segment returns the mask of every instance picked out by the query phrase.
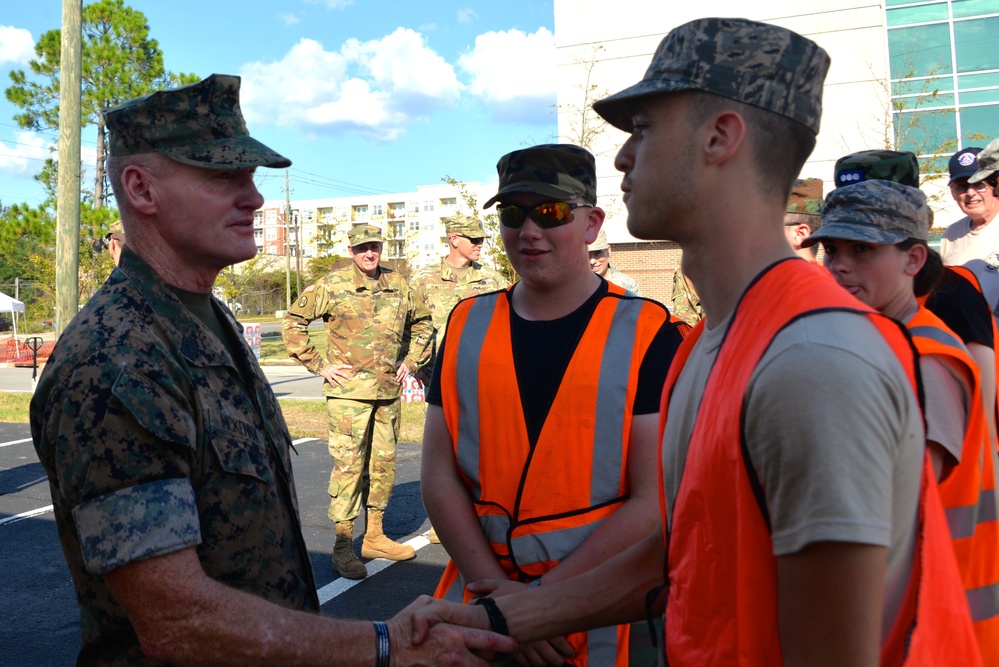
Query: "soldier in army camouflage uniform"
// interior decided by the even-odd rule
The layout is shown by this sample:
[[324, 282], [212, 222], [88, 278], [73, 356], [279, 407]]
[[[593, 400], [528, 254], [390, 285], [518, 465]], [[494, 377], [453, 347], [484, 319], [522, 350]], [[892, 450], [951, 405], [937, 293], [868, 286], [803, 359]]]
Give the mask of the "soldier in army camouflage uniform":
[[622, 287], [637, 296], [641, 295], [639, 286], [636, 280], [610, 264], [611, 249], [606, 237], [605, 231], [601, 229], [595, 241], [587, 246], [590, 266], [594, 273], [609, 281]]
[[671, 299], [672, 305], [671, 314], [693, 327], [704, 315], [699, 296], [687, 277], [683, 273], [679, 264], [674, 271]]
[[125, 237], [124, 228], [121, 221], [120, 220], [113, 222], [110, 226], [109, 231], [104, 238], [104, 243], [115, 265], [119, 265], [122, 248], [125, 242]]
[[[283, 320], [283, 338], [289, 354], [312, 372], [323, 376], [329, 423], [329, 449], [334, 461], [328, 489], [331, 499], [327, 516], [337, 524], [332, 566], [344, 577], [356, 579], [365, 577], [368, 572], [353, 550], [353, 523], [360, 511], [365, 466], [369, 483], [367, 495], [367, 521], [361, 554], [366, 558], [410, 559], [416, 555], [412, 547], [394, 542], [383, 534], [383, 516], [394, 484], [396, 444], [400, 422], [402, 383], [409, 374], [421, 368], [429, 360], [433, 324], [427, 305], [415, 296], [403, 278], [393, 270], [379, 265], [384, 240], [378, 227], [362, 224], [351, 229], [348, 235], [353, 262], [349, 267], [331, 272], [317, 283], [305, 289]], [[324, 357], [308, 338], [308, 324], [320, 318], [324, 321], [329, 343]]]
[[[199, 83], [134, 100], [103, 113], [109, 130], [109, 175], [128, 238], [118, 269], [68, 325], [42, 375], [30, 409], [33, 442], [48, 477], [58, 532], [79, 603], [82, 638], [81, 665], [258, 664], [373, 665], [394, 646], [399, 664], [421, 658], [426, 665], [456, 653], [471, 659], [465, 648], [495, 647], [498, 638], [442, 632], [430, 646], [411, 647], [409, 612], [381, 625], [320, 617], [316, 584], [301, 529], [290, 457], [291, 441], [275, 397], [230, 312], [210, 294], [220, 268], [254, 256], [253, 213], [264, 201], [252, 182], [255, 167], [287, 167], [291, 162], [249, 136], [238, 106], [239, 77], [214, 75]], [[375, 637], [389, 637], [379, 649]]]
[[821, 179], [813, 178], [797, 180], [789, 198], [786, 212], [784, 218], [784, 228], [785, 236], [792, 248], [798, 256], [812, 263], [817, 263], [818, 246], [802, 247], [804, 240], [821, 226], [820, 212], [822, 205], [823, 183]]
[[[483, 265], [479, 260], [486, 234], [478, 219], [460, 214], [444, 220], [449, 247], [449, 254], [441, 259], [439, 266], [432, 265], [423, 268], [410, 280], [411, 288], [418, 298], [427, 305], [432, 315], [434, 328], [434, 352], [444, 336], [448, 316], [459, 300], [474, 295], [506, 288], [510, 283], [504, 276], [494, 269]], [[433, 356], [430, 363], [422, 369], [419, 378], [427, 385], [433, 366]]]

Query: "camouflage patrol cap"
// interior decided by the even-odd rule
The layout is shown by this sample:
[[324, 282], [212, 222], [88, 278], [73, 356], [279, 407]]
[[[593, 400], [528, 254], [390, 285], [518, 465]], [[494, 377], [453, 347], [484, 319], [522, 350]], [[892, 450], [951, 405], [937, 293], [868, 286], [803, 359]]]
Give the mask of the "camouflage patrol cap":
[[384, 238], [380, 229], [373, 225], [366, 224], [354, 226], [349, 230], [348, 235], [349, 245], [353, 247], [370, 242], [384, 242]]
[[109, 225], [109, 232], [104, 236], [105, 240], [109, 240], [113, 237], [124, 239], [125, 238], [125, 234], [122, 222], [119, 219]]
[[891, 181], [915, 188], [919, 188], [919, 163], [914, 153], [906, 151], [880, 150], [867, 150], [847, 155], [837, 160], [834, 167], [834, 176], [835, 188], [869, 180], [882, 180]]
[[830, 63], [829, 55], [814, 42], [785, 28], [737, 18], [701, 18], [675, 28], [662, 40], [641, 82], [593, 104], [593, 109], [611, 124], [627, 132], [632, 132], [631, 107], [637, 99], [647, 96], [680, 91], [699, 90], [758, 107], [782, 115], [802, 124], [817, 134], [820, 126], [822, 86]]
[[599, 251], [609, 249], [609, 245], [605, 231], [601, 228], [594, 242], [588, 245], [588, 252]]
[[977, 173], [979, 169], [978, 162], [978, 156], [983, 149], [979, 147], [968, 147], [954, 153], [949, 160], [948, 164], [949, 178], [948, 185], [961, 178], [969, 178]]
[[993, 139], [984, 150], [978, 153], [977, 158], [978, 169], [968, 180], [969, 183], [976, 183], [984, 180], [995, 174], [999, 169], [999, 139]]
[[930, 213], [925, 196], [920, 189], [885, 180], [871, 180], [834, 189], [827, 197], [821, 214], [822, 226], [802, 242], [802, 247], [809, 247], [825, 239], [842, 239], [882, 244], [895, 244], [911, 238], [924, 241], [929, 239]]
[[447, 234], [457, 234], [475, 238], [481, 238], [486, 236], [480, 221], [470, 216], [460, 213], [454, 216], [444, 219], [445, 229]]
[[553, 201], [566, 201], [579, 197], [592, 204], [596, 204], [596, 177], [594, 156], [587, 150], [571, 144], [545, 144], [512, 152], [502, 157], [497, 164], [499, 179], [499, 192], [487, 201], [483, 208], [488, 208], [508, 194], [529, 193], [541, 195]]
[[793, 188], [787, 204], [787, 212], [818, 216], [822, 206], [823, 180], [815, 178], [798, 179]]
[[174, 89], [163, 90], [135, 99], [103, 112], [109, 133], [109, 155], [120, 156], [154, 152], [172, 160], [193, 166], [212, 169], [246, 169], [258, 167], [284, 168], [291, 165], [291, 161], [250, 137], [239, 107], [240, 77], [214, 74], [200, 82]]

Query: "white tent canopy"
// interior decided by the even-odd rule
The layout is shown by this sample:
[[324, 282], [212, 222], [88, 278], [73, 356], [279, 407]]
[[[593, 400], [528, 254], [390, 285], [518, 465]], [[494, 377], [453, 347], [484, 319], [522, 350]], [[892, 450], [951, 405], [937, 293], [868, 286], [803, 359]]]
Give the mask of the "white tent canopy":
[[17, 323], [16, 312], [25, 313], [25, 304], [22, 302], [1, 292], [0, 293], [0, 313], [5, 313], [9, 312], [11, 314], [14, 340], [17, 341]]

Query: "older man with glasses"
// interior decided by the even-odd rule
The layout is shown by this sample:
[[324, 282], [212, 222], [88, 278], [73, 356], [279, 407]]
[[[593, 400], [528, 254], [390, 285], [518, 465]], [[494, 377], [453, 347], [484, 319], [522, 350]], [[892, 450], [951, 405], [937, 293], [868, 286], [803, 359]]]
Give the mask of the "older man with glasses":
[[996, 190], [999, 149], [999, 140], [993, 140], [986, 149], [973, 147], [962, 149], [954, 154], [949, 160], [950, 186], [951, 194], [965, 216], [947, 227], [941, 240], [940, 253], [945, 264], [953, 266], [965, 265], [977, 275], [994, 316], [999, 299], [999, 223], [994, 222], [999, 209], [999, 200]]
[[[421, 479], [425, 506], [451, 558], [435, 595], [462, 603], [470, 600], [464, 584], [486, 578], [506, 580], [500, 594], [565, 580], [591, 568], [657, 530], [658, 482], [656, 461], [659, 400], [667, 369], [682, 337], [663, 305], [636, 296], [590, 271], [587, 245], [596, 239], [605, 215], [597, 205], [594, 156], [580, 147], [555, 143], [514, 151], [498, 161], [499, 191], [485, 206], [497, 203], [503, 243], [520, 280], [512, 288], [463, 300], [453, 309], [429, 390]], [[561, 656], [575, 654], [573, 665], [610, 665], [627, 663], [629, 626], [604, 627], [557, 640], [522, 645], [520, 658], [535, 664], [561, 664]]]

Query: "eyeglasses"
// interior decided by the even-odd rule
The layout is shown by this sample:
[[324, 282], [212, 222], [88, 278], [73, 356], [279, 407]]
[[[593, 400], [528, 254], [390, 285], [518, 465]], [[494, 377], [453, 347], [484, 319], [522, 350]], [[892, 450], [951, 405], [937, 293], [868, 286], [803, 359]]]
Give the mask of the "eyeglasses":
[[531, 217], [538, 226], [545, 229], [557, 227], [573, 221], [574, 217], [573, 210], [579, 207], [590, 206], [585, 203], [553, 202], [548, 202], [533, 206], [523, 206], [512, 204], [503, 205], [498, 207], [498, 211], [500, 222], [503, 226], [515, 229], [522, 227], [527, 216]]
[[481, 245], [484, 241], [484, 237], [471, 237], [463, 234], [459, 234], [459, 236], [466, 239], [473, 245]]
[[950, 184], [950, 188], [953, 193], [960, 194], [970, 189], [977, 192], [983, 192], [993, 186], [988, 181], [984, 180], [972, 184], [965, 181], [956, 181]]

